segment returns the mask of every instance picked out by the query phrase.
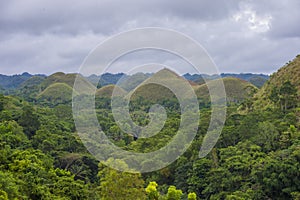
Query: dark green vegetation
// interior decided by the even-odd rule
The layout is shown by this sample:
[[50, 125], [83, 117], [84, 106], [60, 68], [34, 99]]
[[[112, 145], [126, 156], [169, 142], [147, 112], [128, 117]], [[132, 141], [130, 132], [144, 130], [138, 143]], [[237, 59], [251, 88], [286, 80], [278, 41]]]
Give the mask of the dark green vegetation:
[[32, 77], [36, 77], [41, 78], [41, 79], [45, 77], [44, 75], [34, 75], [36, 76], [31, 75], [28, 73], [24, 73], [20, 75], [18, 75], [8, 76], [0, 74], [0, 86], [1, 90], [5, 93], [8, 93], [13, 92], [11, 91], [20, 87], [22, 87], [22, 84]]
[[[270, 80], [260, 89], [243, 80], [235, 78], [224, 78], [224, 83], [228, 98], [227, 120], [217, 145], [205, 158], [198, 158], [200, 148], [210, 120], [210, 105], [206, 86], [192, 84], [199, 99], [201, 119], [196, 137], [186, 152], [175, 162], [161, 170], [143, 174], [135, 174], [120, 172], [109, 168], [100, 163], [86, 150], [76, 132], [72, 116], [71, 101], [72, 86], [76, 75], [57, 73], [48, 77], [30, 77], [10, 96], [0, 95], [0, 199], [106, 199], [110, 200], [123, 199], [146, 199], [150, 200], [167, 199], [171, 200], [188, 199], [300, 199], [300, 81], [300, 56], [292, 61], [271, 76]], [[96, 96], [96, 106], [98, 118], [102, 128], [113, 143], [126, 150], [138, 152], [149, 152], [165, 146], [175, 135], [180, 123], [180, 108], [177, 101], [166, 88], [153, 85], [148, 86], [146, 95], [143, 90], [137, 90], [130, 102], [130, 113], [133, 120], [140, 125], [146, 125], [149, 121], [148, 110], [154, 102], [165, 106], [168, 116], [164, 128], [156, 135], [148, 139], [136, 138], [121, 131], [114, 120], [110, 108], [110, 96], [115, 86], [110, 85], [102, 87], [98, 85]], [[126, 161], [108, 159], [107, 162], [113, 162], [126, 167]], [[131, 86], [143, 80], [139, 78], [137, 82], [129, 81]], [[122, 94], [126, 89], [117, 88]], [[162, 93], [166, 94], [164, 98], [160, 98]], [[165, 70], [159, 76], [169, 72]], [[173, 74], [174, 80], [179, 77]]]

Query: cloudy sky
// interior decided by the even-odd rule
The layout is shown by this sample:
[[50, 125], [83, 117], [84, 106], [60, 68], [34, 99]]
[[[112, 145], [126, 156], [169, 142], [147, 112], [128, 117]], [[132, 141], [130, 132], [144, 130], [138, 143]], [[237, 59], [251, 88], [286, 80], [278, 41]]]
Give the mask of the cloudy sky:
[[[12, 0], [0, 2], [0, 74], [19, 74], [23, 72], [50, 74], [57, 71], [70, 72], [77, 72], [85, 57], [101, 42], [115, 34], [135, 28], [148, 27], [159, 27], [172, 29], [184, 33], [197, 41], [204, 47], [218, 67], [221, 72], [238, 72], [269, 73], [273, 72], [300, 53], [300, 0], [248, 0], [244, 1], [232, 0], [188, 0], [184, 1], [156, 0], [147, 1], [137, 0], [97, 0], [76, 1], [66, 0], [62, 1], [40, 0]], [[124, 60], [124, 65], [131, 65]], [[116, 67], [115, 71], [121, 70]]]

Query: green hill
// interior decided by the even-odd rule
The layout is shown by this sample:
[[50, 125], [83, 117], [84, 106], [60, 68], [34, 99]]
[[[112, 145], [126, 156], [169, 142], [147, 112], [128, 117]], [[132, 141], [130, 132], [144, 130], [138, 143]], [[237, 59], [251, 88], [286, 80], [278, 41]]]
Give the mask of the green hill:
[[0, 74], [0, 84], [1, 88], [6, 89], [15, 89], [19, 87], [22, 83], [32, 77], [33, 75], [30, 74], [26, 72], [24, 73], [19, 75], [15, 75], [9, 76]]
[[33, 76], [21, 84], [20, 88], [25, 88], [35, 86], [41, 84], [45, 79], [45, 77], [37, 76]]
[[37, 96], [37, 100], [41, 102], [45, 102], [52, 105], [55, 105], [63, 103], [68, 103], [72, 101], [72, 98], [73, 88], [68, 85], [65, 83], [54, 83], [49, 86]]
[[[265, 108], [269, 106], [274, 107], [280, 101], [284, 98], [284, 91], [283, 91], [285, 86], [290, 85], [294, 88], [290, 90], [295, 90], [295, 92], [299, 97], [300, 93], [300, 55], [299, 55], [292, 61], [291, 61], [281, 68], [275, 73], [271, 75], [269, 80], [268, 80], [257, 94], [255, 97], [255, 105], [256, 109]], [[299, 101], [299, 99], [294, 99], [294, 101]], [[292, 92], [294, 91], [289, 91]]]
[[167, 99], [175, 98], [175, 95], [167, 88], [157, 84], [155, 84], [149, 83], [151, 84], [146, 84], [142, 86], [138, 87], [132, 95], [131, 99], [136, 99], [141, 98], [156, 102], [156, 101], [160, 100]]
[[[133, 91], [131, 91], [132, 94], [131, 99], [137, 99], [142, 97], [143, 98], [151, 101], [155, 101], [170, 99], [175, 98], [175, 96], [173, 92], [168, 88], [159, 84], [153, 83], [151, 82], [158, 82], [162, 80], [166, 82], [171, 85], [176, 86], [179, 88], [181, 87], [182, 81], [186, 81], [183, 77], [180, 76], [174, 72], [166, 68], [159, 71], [152, 76], [146, 80], [137, 88]], [[188, 81], [189, 82], [191, 86], [194, 86], [198, 84], [191, 82], [193, 81]]]
[[101, 97], [107, 98], [111, 98], [112, 94], [115, 88], [115, 94], [125, 94], [126, 92], [126, 91], [119, 87], [115, 85], [108, 85], [106, 86], [105, 86], [101, 88], [97, 89], [95, 96], [98, 97], [103, 98]]
[[34, 100], [36, 97], [41, 91], [41, 84], [45, 79], [45, 77], [35, 76], [32, 77], [24, 82], [18, 89], [18, 94], [27, 100], [30, 101]]
[[125, 76], [120, 79], [118, 85], [122, 88], [127, 91], [130, 91], [137, 87], [139, 85], [148, 78], [151, 76], [149, 74], [139, 73], [135, 73], [137, 74], [129, 75]]
[[70, 86], [71, 87], [73, 87], [75, 80], [77, 76], [77, 74], [75, 73], [70, 74], [66, 74], [62, 72], [58, 72], [53, 74], [49, 76], [48, 76], [42, 84], [42, 89], [44, 89], [51, 85], [51, 84], [56, 83], [64, 83]]
[[77, 88], [79, 94], [84, 94], [94, 92], [95, 86], [82, 76], [74, 73], [72, 74], [66, 74], [61, 72], [57, 72], [47, 77], [33, 76], [24, 82], [22, 84], [18, 89], [17, 94], [21, 96], [25, 99], [32, 102], [37, 100], [39, 102], [46, 102], [52, 105], [55, 104], [69, 102], [72, 100], [72, 94], [74, 83], [77, 77], [77, 83], [80, 83], [80, 87]]
[[[223, 81], [226, 93], [226, 96], [227, 102], [232, 103], [230, 102], [238, 103], [252, 96], [253, 92], [254, 92], [258, 89], [255, 86], [248, 82], [237, 78], [230, 77], [221, 78], [223, 79]], [[206, 103], [209, 102], [210, 98], [209, 92], [206, 83], [195, 88], [195, 90], [197, 97]], [[213, 85], [215, 81], [217, 84], [216, 80], [213, 80], [209, 83]]]
[[256, 86], [256, 87], [260, 88], [265, 84], [268, 79], [258, 76], [254, 77], [253, 77], [249, 79], [249, 82]]

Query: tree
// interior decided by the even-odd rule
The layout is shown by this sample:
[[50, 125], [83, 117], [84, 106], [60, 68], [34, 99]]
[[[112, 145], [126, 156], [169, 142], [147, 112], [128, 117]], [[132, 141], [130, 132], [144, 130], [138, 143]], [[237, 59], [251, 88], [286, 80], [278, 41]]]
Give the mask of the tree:
[[275, 126], [271, 123], [267, 121], [263, 122], [259, 122], [258, 125], [258, 135], [253, 138], [254, 142], [260, 146], [267, 151], [274, 150], [276, 149], [279, 138], [279, 134]]
[[2, 142], [8, 145], [12, 148], [20, 148], [24, 149], [24, 148], [28, 147], [29, 143], [28, 139], [24, 133], [23, 134], [22, 127], [21, 127], [14, 121], [8, 121], [4, 122], [0, 122], [0, 142]]
[[40, 123], [37, 114], [36, 115], [33, 111], [33, 108], [30, 106], [25, 106], [24, 105], [22, 114], [18, 121], [19, 124], [23, 127], [24, 131], [24, 133], [29, 137], [27, 138], [32, 138], [32, 137], [39, 128], [40, 127]]
[[[105, 166], [100, 163], [99, 166], [99, 171], [98, 176], [100, 179], [100, 193], [101, 199], [108, 200], [127, 200], [129, 199], [142, 200], [146, 198], [144, 187], [144, 182], [139, 173], [130, 173], [118, 171]], [[108, 162], [113, 162], [113, 163], [127, 167], [127, 165], [124, 161], [120, 160], [115, 160], [109, 159]]]
[[0, 113], [3, 109], [4, 111], [4, 98], [5, 98], [3, 94], [0, 94]]
[[180, 200], [182, 195], [183, 195], [182, 191], [181, 190], [177, 190], [175, 186], [170, 186], [168, 189], [168, 191], [165, 199], [168, 200]]
[[202, 191], [207, 187], [209, 183], [207, 179], [208, 175], [209, 172], [213, 165], [213, 161], [206, 158], [202, 158], [197, 160], [193, 163], [192, 170], [189, 174], [189, 178], [188, 176], [187, 182], [189, 186], [189, 191], [193, 191], [196, 192], [201, 198]]
[[188, 200], [196, 200], [197, 198], [197, 197], [196, 193], [192, 192], [193, 193], [189, 193], [188, 196]]
[[0, 190], [0, 200], [8, 200], [8, 196], [6, 192], [2, 190]]
[[289, 81], [287, 81], [280, 87], [279, 92], [279, 97], [280, 101], [281, 109], [285, 112], [289, 109], [295, 106], [296, 105], [297, 97], [297, 90], [293, 84]]
[[158, 200], [159, 198], [159, 191], [158, 193], [157, 188], [158, 184], [155, 182], [150, 182], [146, 188], [145, 190], [147, 195], [147, 199], [150, 200]]
[[274, 104], [279, 106], [282, 111], [285, 112], [289, 109], [295, 107], [297, 104], [297, 98], [298, 98], [297, 94], [297, 90], [295, 86], [289, 81], [286, 81], [278, 88], [275, 86], [274, 85], [269, 96], [269, 98]]
[[9, 172], [4, 172], [0, 171], [0, 200], [5, 199], [22, 199], [22, 197], [19, 191], [20, 190], [19, 186], [20, 182], [18, 183], [17, 179], [15, 179], [13, 173]]

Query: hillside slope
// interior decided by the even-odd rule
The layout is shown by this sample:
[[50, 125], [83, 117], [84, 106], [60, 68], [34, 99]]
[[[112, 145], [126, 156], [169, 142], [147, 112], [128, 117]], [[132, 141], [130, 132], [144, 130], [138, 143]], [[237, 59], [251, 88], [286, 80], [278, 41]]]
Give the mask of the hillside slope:
[[[252, 96], [253, 94], [257, 89], [255, 86], [248, 82], [237, 78], [229, 77], [225, 77], [227, 78], [222, 78], [224, 85], [226, 93], [226, 98], [228, 103], [238, 103]], [[205, 84], [198, 86], [195, 90], [197, 97], [206, 103], [210, 101], [209, 91], [208, 90], [207, 86]], [[213, 84], [216, 80], [213, 80], [209, 83]]]
[[156, 82], [158, 83], [162, 80], [168, 84], [180, 88], [182, 83], [186, 82], [193, 86], [198, 85], [190, 81], [188, 81], [174, 72], [166, 68], [164, 68], [156, 73], [152, 76], [146, 80], [137, 88], [133, 91], [130, 93], [133, 93], [131, 97], [132, 99], [143, 98], [152, 101], [156, 101], [170, 99], [175, 98], [175, 96], [173, 92], [168, 88], [159, 84], [154, 83]]
[[126, 92], [126, 91], [119, 87], [115, 85], [107, 85], [98, 89], [97, 90], [95, 96], [101, 98], [111, 98], [112, 95], [114, 90], [116, 90], [115, 93], [115, 94], [119, 95], [127, 93]]
[[[269, 106], [274, 107], [274, 103], [274, 99], [276, 96], [275, 92], [280, 93], [280, 89], [288, 82], [293, 86], [296, 91], [295, 91], [298, 95], [299, 97], [300, 93], [300, 55], [298, 55], [294, 60], [288, 63], [277, 71], [277, 72], [271, 75], [269, 81], [267, 81], [261, 89], [255, 96], [255, 107], [259, 109], [260, 108], [265, 108]], [[281, 94], [277, 94], [279, 99], [280, 97], [281, 99], [280, 95], [283, 96]]]
[[67, 103], [71, 102], [72, 98], [73, 88], [68, 85], [65, 83], [53, 83], [43, 91], [37, 96], [38, 101], [41, 101], [49, 103], [47, 104], [56, 105], [62, 103]]

